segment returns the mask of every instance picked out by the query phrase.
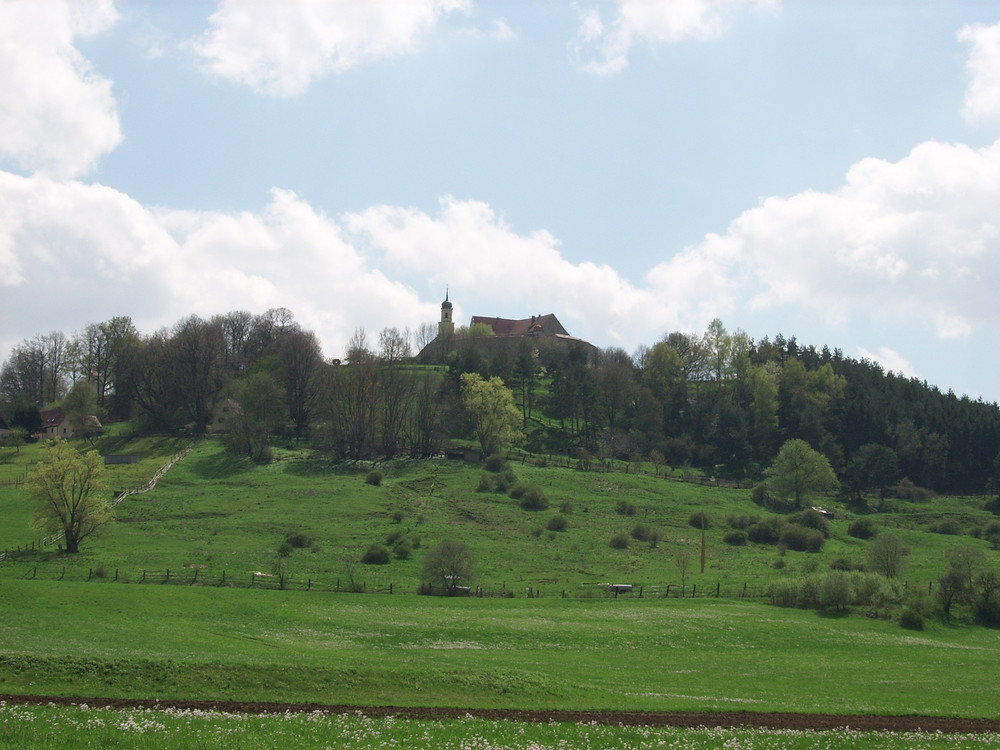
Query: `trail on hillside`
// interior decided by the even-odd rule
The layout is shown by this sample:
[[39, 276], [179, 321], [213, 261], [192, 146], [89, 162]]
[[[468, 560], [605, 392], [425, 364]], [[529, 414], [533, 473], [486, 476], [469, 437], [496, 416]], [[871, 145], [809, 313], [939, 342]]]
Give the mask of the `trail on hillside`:
[[169, 709], [215, 711], [230, 713], [260, 714], [293, 712], [358, 713], [372, 717], [392, 717], [425, 720], [458, 719], [470, 716], [483, 719], [542, 723], [557, 722], [637, 726], [704, 727], [814, 730], [848, 729], [866, 731], [969, 733], [1000, 733], [1000, 719], [985, 719], [907, 715], [899, 716], [737, 712], [648, 712], [537, 710], [335, 705], [269, 702], [152, 700], [113, 698], [60, 697], [0, 694], [0, 702], [21, 705], [82, 705], [120, 709]]

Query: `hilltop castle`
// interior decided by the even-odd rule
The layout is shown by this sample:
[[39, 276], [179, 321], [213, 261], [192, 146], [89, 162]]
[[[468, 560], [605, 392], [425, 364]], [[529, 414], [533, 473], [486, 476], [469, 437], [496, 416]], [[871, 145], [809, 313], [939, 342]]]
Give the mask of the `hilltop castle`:
[[453, 318], [453, 305], [446, 290], [446, 298], [442, 303], [437, 337], [420, 352], [418, 358], [425, 361], [443, 361], [449, 353], [464, 345], [475, 345], [494, 351], [515, 346], [526, 337], [536, 339], [539, 346], [550, 342], [554, 345], [579, 344], [588, 350], [588, 354], [596, 352], [596, 347], [583, 339], [570, 335], [554, 314], [536, 315], [523, 319], [511, 319], [474, 315], [465, 335], [457, 335]]

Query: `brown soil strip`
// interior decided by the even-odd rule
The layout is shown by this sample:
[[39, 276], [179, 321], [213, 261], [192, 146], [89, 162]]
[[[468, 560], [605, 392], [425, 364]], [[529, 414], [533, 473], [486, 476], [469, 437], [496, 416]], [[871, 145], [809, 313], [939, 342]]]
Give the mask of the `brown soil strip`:
[[971, 733], [1000, 733], [1000, 719], [982, 719], [907, 715], [897, 716], [739, 712], [646, 712], [436, 708], [381, 706], [359, 706], [226, 701], [161, 701], [136, 699], [61, 697], [0, 694], [0, 701], [10, 704], [44, 705], [48, 704], [133, 709], [184, 709], [256, 714], [297, 712], [358, 713], [373, 717], [389, 716], [428, 720], [459, 718], [470, 716], [487, 719], [532, 722], [560, 722], [683, 727], [747, 727], [777, 729], [817, 730], [847, 729], [869, 731]]

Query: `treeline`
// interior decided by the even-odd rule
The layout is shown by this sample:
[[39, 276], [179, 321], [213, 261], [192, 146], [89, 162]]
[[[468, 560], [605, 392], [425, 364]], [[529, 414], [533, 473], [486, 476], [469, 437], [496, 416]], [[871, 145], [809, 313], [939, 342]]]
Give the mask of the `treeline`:
[[885, 372], [875, 363], [847, 358], [838, 350], [803, 346], [782, 336], [755, 341], [715, 320], [701, 336], [674, 332], [632, 354], [619, 349], [594, 350], [578, 343], [528, 337], [504, 341], [467, 333], [433, 348], [434, 362], [415, 363], [409, 332], [386, 328], [371, 342], [360, 328], [350, 342], [345, 362], [324, 360], [316, 336], [300, 327], [286, 309], [255, 315], [239, 311], [206, 319], [191, 317], [152, 335], [140, 335], [127, 317], [90, 325], [70, 337], [56, 332], [23, 341], [0, 368], [0, 409], [10, 425], [30, 430], [40, 408], [58, 403], [79, 414], [88, 411], [115, 420], [131, 419], [143, 432], [222, 430], [235, 451], [265, 461], [272, 436], [305, 437], [338, 459], [379, 459], [403, 455], [426, 456], [439, 452], [447, 439], [473, 437], [458, 398], [461, 373], [501, 377], [522, 411], [527, 450], [591, 458], [646, 459], [673, 466], [691, 465], [718, 476], [758, 479], [787, 439], [803, 439], [828, 458], [848, 493], [884, 492], [895, 483], [950, 492], [973, 493], [995, 490], [1000, 439], [1000, 408], [944, 392], [923, 382]]

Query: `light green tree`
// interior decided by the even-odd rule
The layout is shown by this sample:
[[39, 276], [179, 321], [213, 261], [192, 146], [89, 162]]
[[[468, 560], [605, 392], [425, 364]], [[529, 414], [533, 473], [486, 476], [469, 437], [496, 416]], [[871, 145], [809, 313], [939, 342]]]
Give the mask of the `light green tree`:
[[783, 444], [772, 464], [766, 471], [768, 489], [775, 497], [793, 500], [796, 507], [802, 507], [807, 496], [816, 492], [835, 491], [840, 485], [827, 458], [810, 447], [808, 443], [799, 439], [790, 439]]
[[104, 468], [101, 456], [94, 449], [82, 454], [63, 440], [54, 440], [46, 444], [43, 457], [36, 465], [34, 472], [25, 481], [25, 488], [39, 503], [36, 517], [39, 525], [50, 533], [63, 532], [65, 548], [68, 553], [78, 553], [81, 542], [93, 536], [104, 526], [114, 520], [114, 513], [107, 499], [102, 494], [103, 487], [102, 476]]
[[430, 592], [443, 591], [449, 595], [454, 595], [460, 587], [468, 587], [474, 579], [475, 559], [469, 547], [463, 543], [450, 539], [445, 539], [429, 550], [422, 564], [421, 582]]
[[486, 380], [476, 373], [462, 373], [461, 378], [461, 390], [464, 407], [471, 422], [484, 454], [488, 456], [523, 439], [523, 434], [520, 427], [522, 420], [521, 412], [515, 405], [513, 395], [500, 378], [495, 376]]

